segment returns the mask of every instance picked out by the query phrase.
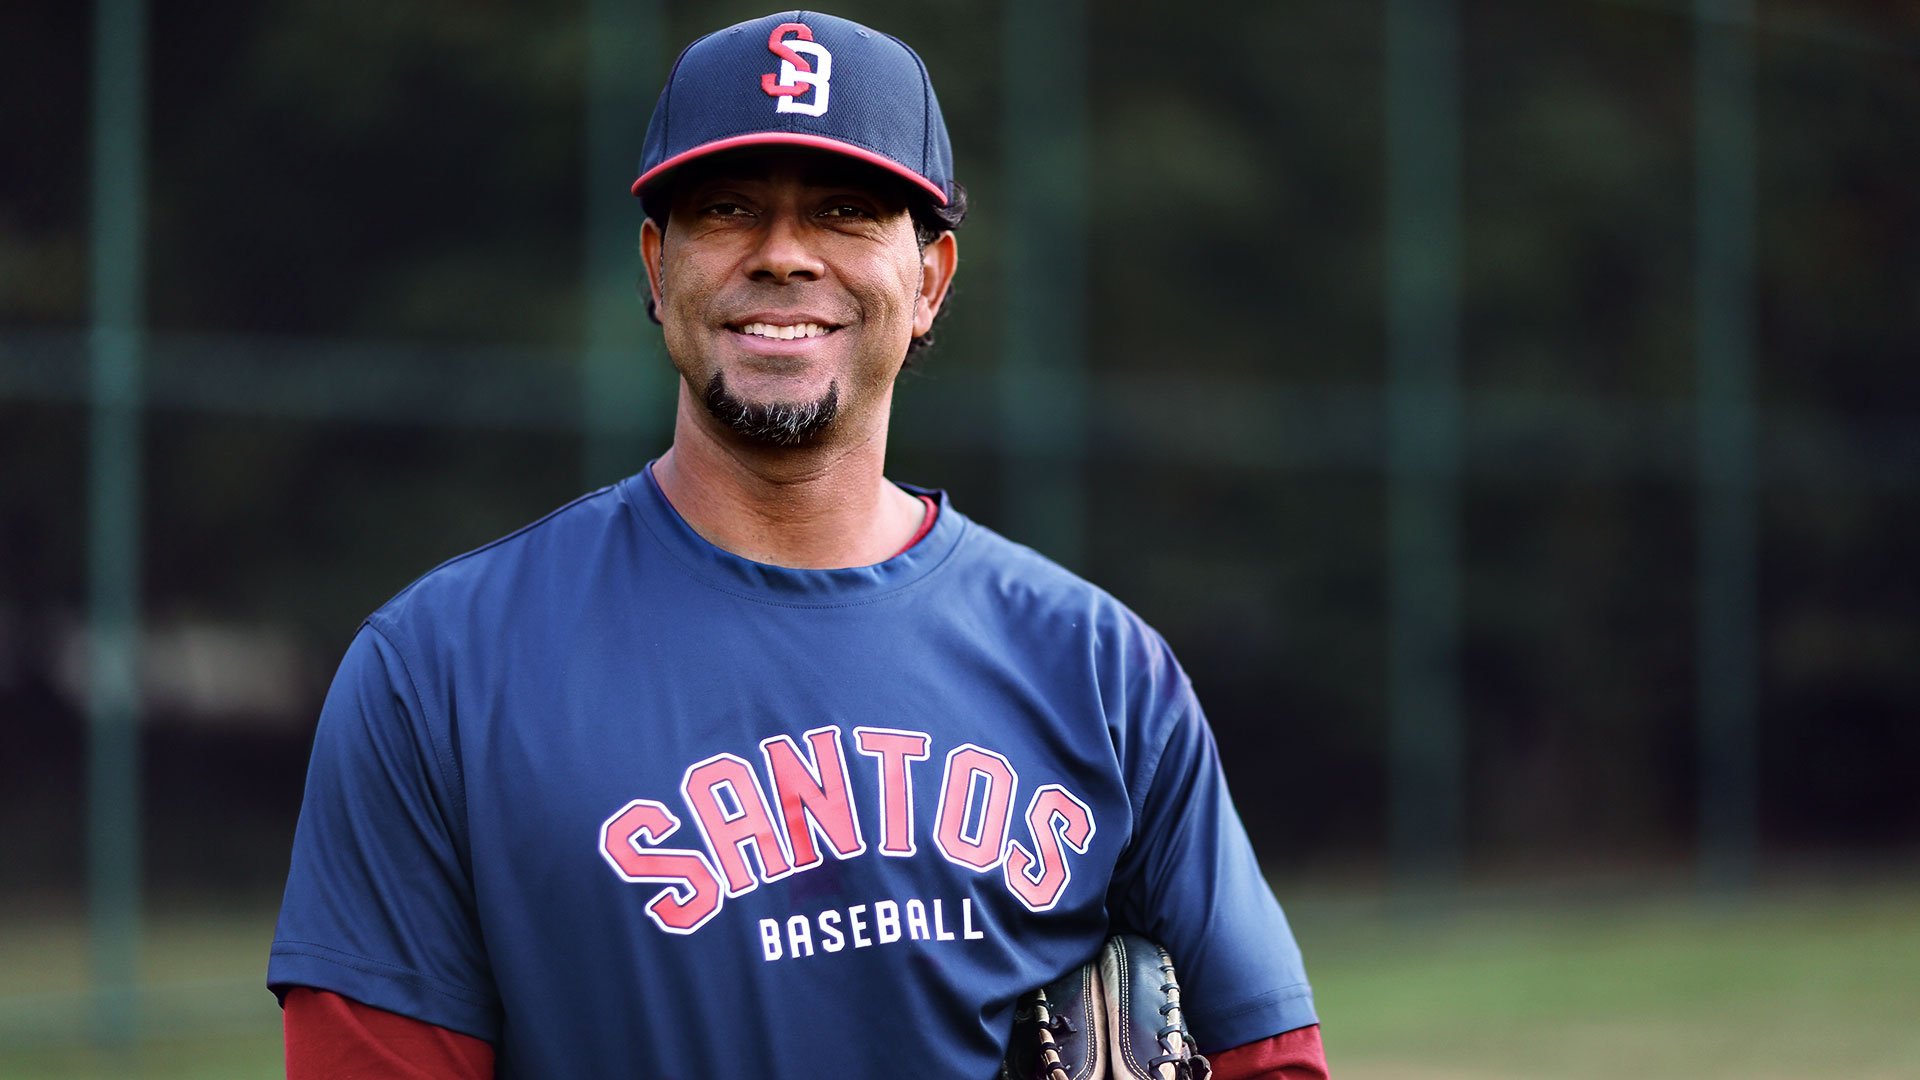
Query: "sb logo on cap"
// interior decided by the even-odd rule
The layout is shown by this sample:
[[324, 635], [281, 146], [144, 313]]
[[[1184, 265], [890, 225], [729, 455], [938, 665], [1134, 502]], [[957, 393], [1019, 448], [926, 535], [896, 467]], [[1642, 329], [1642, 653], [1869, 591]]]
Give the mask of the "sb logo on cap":
[[[828, 49], [814, 41], [811, 29], [800, 23], [783, 23], [775, 28], [769, 37], [768, 48], [781, 60], [778, 75], [770, 73], [762, 75], [762, 90], [776, 99], [776, 112], [804, 114], [817, 117], [824, 114], [828, 107], [832, 59]], [[802, 103], [799, 99], [811, 92], [812, 102]], [[818, 62], [818, 71], [808, 59], [808, 55]], [[796, 35], [795, 40], [785, 40], [788, 34]]]

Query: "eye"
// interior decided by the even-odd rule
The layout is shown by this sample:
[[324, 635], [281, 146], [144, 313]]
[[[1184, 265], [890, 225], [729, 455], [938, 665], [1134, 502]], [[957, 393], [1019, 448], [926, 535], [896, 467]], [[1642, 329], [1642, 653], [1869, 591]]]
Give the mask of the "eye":
[[844, 203], [830, 206], [821, 211], [821, 216], [833, 218], [854, 220], [863, 219], [872, 219], [875, 215], [869, 210], [853, 203]]
[[701, 210], [702, 216], [717, 218], [737, 218], [750, 216], [750, 211], [740, 204], [726, 201], [717, 201], [704, 206]]

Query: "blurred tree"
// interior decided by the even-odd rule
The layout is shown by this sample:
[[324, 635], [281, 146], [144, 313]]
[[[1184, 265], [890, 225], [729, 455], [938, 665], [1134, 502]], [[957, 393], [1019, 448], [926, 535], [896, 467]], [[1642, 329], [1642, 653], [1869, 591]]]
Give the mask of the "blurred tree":
[[[359, 617], [416, 575], [574, 495], [579, 455], [565, 417], [527, 405], [522, 422], [448, 422], [513, 370], [567, 384], [581, 343], [583, 12], [577, 4], [214, 1], [154, 7], [151, 308], [177, 388], [220, 379], [286, 394], [277, 406], [214, 413], [165, 405], [149, 429], [149, 610], [291, 629], [323, 676]], [[1143, 0], [1090, 3], [1090, 574], [1164, 630], [1197, 680], [1257, 835], [1278, 864], [1381, 852], [1384, 842], [1382, 24], [1377, 4], [1221, 2], [1200, 18]], [[1679, 2], [1464, 0], [1464, 646], [1471, 854], [1478, 860], [1675, 856], [1691, 844], [1693, 823], [1692, 25]], [[1760, 394], [1763, 405], [1763, 800], [1767, 841], [1793, 849], [1920, 842], [1920, 814], [1902, 786], [1920, 760], [1909, 720], [1920, 710], [1920, 587], [1909, 553], [1920, 546], [1919, 350], [1920, 19], [1912, 5], [1861, 0], [1810, 7], [1760, 4]], [[81, 599], [78, 376], [33, 331], [78, 329], [85, 309], [87, 5], [24, 4], [0, 16], [0, 431], [0, 705], [36, 776], [67, 776], [78, 744], [42, 639]], [[912, 41], [932, 69], [976, 209], [962, 236], [963, 272], [942, 343], [902, 388], [895, 474], [948, 487], [974, 517], [1002, 522], [992, 383], [1000, 334], [1000, 7], [985, 2], [857, 0], [838, 9]], [[277, 863], [245, 855], [285, 829], [306, 733], [264, 740], [171, 733], [162, 717], [153, 791], [158, 873], [272, 885]], [[441, 394], [354, 413], [320, 357], [373, 342], [418, 346], [409, 376], [453, 370]], [[0, 773], [0, 829], [53, 819], [58, 794]], [[675, 1], [666, 13], [676, 43], [764, 5]], [[255, 767], [270, 781], [195, 801], [213, 773]], [[71, 874], [46, 848], [16, 873]], [[195, 367], [201, 345], [247, 362]]]

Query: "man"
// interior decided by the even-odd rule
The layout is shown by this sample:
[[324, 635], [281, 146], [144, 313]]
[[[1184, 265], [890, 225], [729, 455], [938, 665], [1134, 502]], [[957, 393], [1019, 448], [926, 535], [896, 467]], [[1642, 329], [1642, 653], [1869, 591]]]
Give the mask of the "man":
[[709, 34], [681, 54], [651, 120], [636, 191], [649, 214], [640, 239], [651, 300], [680, 380], [673, 446], [647, 469], [419, 579], [367, 620], [343, 662], [321, 719], [268, 981], [284, 1002], [290, 1076], [500, 1077], [990, 1077], [1006, 1045], [1015, 997], [1087, 960], [1113, 926], [1158, 938], [1180, 963], [1191, 1028], [1222, 1076], [1323, 1077], [1316, 1019], [1290, 931], [1256, 867], [1191, 688], [1159, 637], [1107, 595], [964, 518], [941, 494], [896, 486], [882, 476], [891, 397], [905, 354], [930, 331], [955, 273], [962, 200], [937, 102], [918, 57], [896, 40], [831, 16], [796, 11]]

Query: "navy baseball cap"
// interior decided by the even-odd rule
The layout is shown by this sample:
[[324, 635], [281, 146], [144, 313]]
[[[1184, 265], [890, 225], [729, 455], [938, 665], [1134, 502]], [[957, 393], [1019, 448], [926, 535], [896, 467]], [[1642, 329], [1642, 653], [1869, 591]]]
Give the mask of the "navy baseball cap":
[[700, 38], [682, 52], [669, 75], [647, 128], [639, 174], [631, 188], [653, 214], [652, 197], [664, 187], [658, 182], [684, 163], [718, 152], [750, 146], [798, 146], [846, 155], [898, 175], [945, 206], [953, 194], [952, 153], [947, 130], [924, 63], [900, 40], [845, 19], [815, 12], [790, 11], [735, 25]]

